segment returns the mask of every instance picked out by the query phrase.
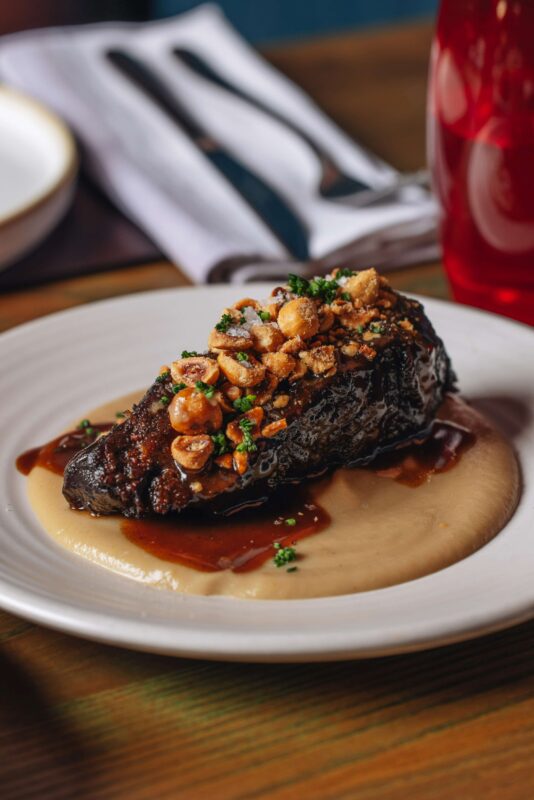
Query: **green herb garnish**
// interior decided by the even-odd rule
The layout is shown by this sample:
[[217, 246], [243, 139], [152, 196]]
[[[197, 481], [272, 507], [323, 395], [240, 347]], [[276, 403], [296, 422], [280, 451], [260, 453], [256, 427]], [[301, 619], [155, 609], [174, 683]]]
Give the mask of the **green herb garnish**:
[[221, 318], [219, 322], [215, 326], [216, 330], [220, 332], [226, 332], [232, 324], [233, 320], [230, 314], [224, 313]]
[[286, 572], [290, 573], [294, 572], [298, 570], [298, 567], [294, 566], [287, 569]]
[[239, 422], [239, 426], [243, 434], [243, 441], [235, 448], [239, 452], [253, 452], [257, 450], [257, 446], [254, 442], [252, 435], [252, 432], [255, 427], [254, 422], [248, 418], [244, 417]]
[[313, 297], [319, 297], [323, 299], [325, 303], [331, 303], [334, 299], [339, 288], [337, 281], [333, 279], [329, 280], [318, 277], [313, 279], [309, 283], [309, 294]]
[[181, 383], [173, 384], [172, 389], [173, 394], [176, 394], [183, 389], [186, 388], [186, 384], [182, 382]]
[[251, 410], [253, 406], [256, 399], [256, 395], [251, 394], [237, 399], [233, 401], [233, 405], [236, 410], [242, 413], [244, 413]]
[[84, 432], [86, 433], [84, 434], [90, 437], [95, 435], [96, 434], [96, 430], [92, 427], [87, 427]]
[[297, 275], [293, 274], [288, 274], [288, 286], [291, 292], [299, 296], [304, 296], [308, 294], [309, 288], [309, 282], [305, 279]]
[[351, 301], [351, 295], [347, 292], [342, 292], [341, 297], [343, 300], [347, 301]]
[[230, 449], [228, 441], [224, 433], [221, 431], [211, 436], [213, 442], [215, 447], [215, 455], [219, 456], [226, 454]]
[[167, 380], [170, 375], [170, 371], [166, 371], [156, 377], [155, 382], [159, 383], [163, 383]]
[[195, 381], [195, 387], [198, 391], [202, 393], [209, 399], [213, 397], [215, 393], [215, 386], [206, 383], [202, 381]]
[[165, 406], [166, 406], [171, 402], [171, 398], [169, 398], [169, 397], [165, 395], [160, 398], [160, 403]]
[[115, 417], [119, 419], [125, 418], [126, 416], [125, 412], [119, 411], [115, 413]]
[[248, 357], [247, 353], [241, 351], [236, 353], [236, 359], [240, 362], [248, 362]]
[[295, 518], [288, 518], [284, 520], [286, 526], [294, 527], [295, 526], [297, 522]]
[[346, 277], [350, 277], [354, 276], [358, 274], [358, 272], [347, 268], [342, 268], [340, 269], [339, 269], [336, 275], [336, 280], [340, 278]]
[[259, 310], [258, 315], [261, 319], [263, 322], [267, 322], [271, 320], [271, 314], [267, 311]]
[[378, 334], [382, 334], [385, 332], [385, 328], [383, 324], [381, 323], [376, 322], [372, 322], [369, 326], [371, 332]]
[[360, 324], [356, 326], [356, 328], [357, 332], [361, 334], [364, 332], [364, 326], [361, 324]]
[[181, 354], [181, 358], [186, 358], [195, 357], [199, 354], [198, 353], [197, 351], [191, 351], [183, 350]]
[[281, 567], [291, 562], [295, 561], [297, 556], [295, 548], [290, 546], [286, 547], [282, 547], [282, 546], [279, 542], [275, 542], [274, 547], [277, 552], [275, 554], [273, 560], [276, 567]]
[[77, 426], [78, 429], [86, 429], [90, 427], [91, 425], [89, 419], [84, 419], [80, 421], [80, 422]]

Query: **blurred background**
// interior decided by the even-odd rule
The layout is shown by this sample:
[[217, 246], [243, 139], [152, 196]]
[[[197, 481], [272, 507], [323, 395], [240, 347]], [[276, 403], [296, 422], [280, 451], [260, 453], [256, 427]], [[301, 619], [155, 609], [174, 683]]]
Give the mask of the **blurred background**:
[[[268, 43], [350, 29], [370, 25], [392, 23], [434, 14], [438, 0], [337, 0], [243, 0], [221, 0], [219, 4], [235, 27], [248, 39], [255, 43]], [[0, 8], [0, 33], [6, 33], [33, 27], [110, 19], [146, 20], [174, 15], [200, 5], [200, 0], [75, 0], [20, 0], [15, 3], [1, 3]]]

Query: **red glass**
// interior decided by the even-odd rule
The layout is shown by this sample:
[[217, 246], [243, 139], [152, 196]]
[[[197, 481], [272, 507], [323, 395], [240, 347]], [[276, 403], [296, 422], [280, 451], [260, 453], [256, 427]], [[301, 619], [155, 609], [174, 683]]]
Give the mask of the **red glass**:
[[428, 152], [435, 190], [441, 209], [441, 232], [445, 265], [455, 299], [515, 318], [534, 325], [534, 0], [442, 0], [432, 52], [428, 112]]

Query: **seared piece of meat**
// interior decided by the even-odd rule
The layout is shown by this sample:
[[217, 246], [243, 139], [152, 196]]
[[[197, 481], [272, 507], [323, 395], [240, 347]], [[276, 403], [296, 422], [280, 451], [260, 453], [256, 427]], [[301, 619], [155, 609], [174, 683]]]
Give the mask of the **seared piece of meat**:
[[288, 287], [281, 287], [263, 304], [247, 299], [226, 310], [210, 337], [210, 350], [201, 356], [187, 354], [162, 372], [127, 419], [75, 456], [66, 467], [63, 493], [72, 507], [100, 514], [120, 513], [131, 517], [178, 512], [192, 505], [222, 513], [265, 501], [278, 486], [319, 474], [332, 467], [364, 464], [384, 450], [425, 433], [446, 393], [454, 388], [454, 375], [441, 340], [437, 337], [420, 304], [396, 294], [373, 270], [358, 273], [334, 272], [334, 279], [308, 282], [292, 277]]

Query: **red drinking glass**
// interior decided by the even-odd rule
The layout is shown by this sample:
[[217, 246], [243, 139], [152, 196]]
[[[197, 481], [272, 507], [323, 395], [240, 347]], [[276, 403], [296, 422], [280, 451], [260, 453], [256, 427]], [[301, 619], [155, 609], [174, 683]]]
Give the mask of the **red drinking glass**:
[[445, 266], [455, 299], [515, 318], [534, 325], [534, 0], [442, 0], [431, 58], [428, 112], [428, 153], [434, 187], [441, 210], [441, 234]]

